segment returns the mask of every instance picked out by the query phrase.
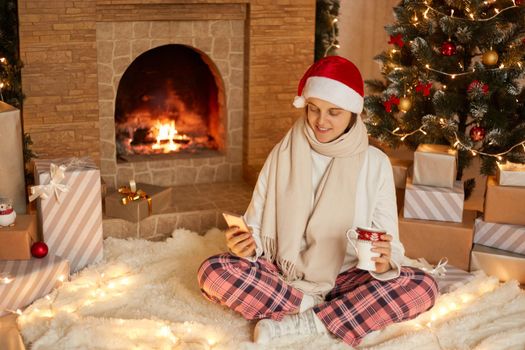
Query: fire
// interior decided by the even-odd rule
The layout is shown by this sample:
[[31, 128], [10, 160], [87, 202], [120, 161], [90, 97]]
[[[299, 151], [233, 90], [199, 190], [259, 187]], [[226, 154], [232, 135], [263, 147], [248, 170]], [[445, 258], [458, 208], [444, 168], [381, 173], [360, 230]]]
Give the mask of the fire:
[[157, 150], [162, 150], [163, 153], [167, 153], [176, 151], [180, 148], [182, 143], [189, 141], [189, 138], [185, 135], [179, 135], [175, 125], [175, 121], [171, 121], [171, 123], [162, 123], [159, 121], [157, 121], [156, 126], [157, 131], [156, 142], [151, 148]]

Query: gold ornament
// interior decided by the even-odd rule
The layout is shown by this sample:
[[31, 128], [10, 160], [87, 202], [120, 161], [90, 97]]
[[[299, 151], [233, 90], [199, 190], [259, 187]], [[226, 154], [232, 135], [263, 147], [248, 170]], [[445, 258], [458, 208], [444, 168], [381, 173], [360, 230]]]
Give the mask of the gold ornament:
[[482, 61], [484, 65], [491, 66], [496, 65], [499, 57], [497, 52], [493, 50], [488, 50], [490, 51], [486, 51], [482, 56]]
[[410, 98], [405, 96], [400, 98], [398, 107], [400, 111], [405, 112], [407, 112], [411, 107], [412, 103]]

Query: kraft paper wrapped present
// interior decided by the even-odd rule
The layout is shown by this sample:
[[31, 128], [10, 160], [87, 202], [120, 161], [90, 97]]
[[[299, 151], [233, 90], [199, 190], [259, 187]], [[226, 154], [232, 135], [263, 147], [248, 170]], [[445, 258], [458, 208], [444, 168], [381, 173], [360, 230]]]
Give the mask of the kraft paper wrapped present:
[[404, 217], [409, 218], [425, 220], [432, 220], [452, 222], [461, 222], [464, 205], [464, 194], [463, 183], [457, 180], [453, 188], [438, 187], [418, 185], [413, 184], [410, 178], [407, 178], [404, 201]]
[[405, 248], [405, 256], [412, 258], [423, 258], [432, 264], [438, 264], [442, 258], [447, 258], [450, 264], [460, 269], [467, 271], [469, 267], [470, 253], [473, 242], [473, 227], [477, 212], [470, 210], [465, 210], [462, 222], [458, 223], [409, 219], [400, 214], [399, 219], [399, 231], [400, 239]]
[[506, 161], [508, 162], [502, 164], [498, 163], [497, 179], [500, 186], [525, 186], [525, 164], [519, 164]]
[[498, 277], [500, 280], [504, 282], [515, 279], [520, 283], [525, 285], [525, 255], [518, 254], [484, 246], [476, 244], [471, 253], [471, 264], [470, 271], [483, 270], [486, 274]]
[[26, 349], [16, 323], [17, 315], [8, 315], [0, 318], [0, 349], [13, 350], [24, 350]]
[[42, 259], [37, 259], [33, 258], [29, 260], [17, 261], [0, 261], [0, 275], [12, 280], [8, 283], [0, 283], [0, 316], [7, 314], [5, 310], [16, 311], [27, 306], [37, 299], [46, 295], [50, 292], [63, 281], [69, 279], [69, 264], [67, 260], [56, 256], [49, 255]]
[[456, 179], [457, 155], [457, 150], [444, 145], [426, 144], [420, 144], [414, 154], [413, 179], [413, 184], [420, 185], [450, 188], [455, 187]]
[[0, 228], [0, 260], [26, 260], [31, 258], [31, 251], [30, 253], [31, 246], [34, 242], [38, 241], [36, 215], [17, 215], [14, 226]]
[[38, 196], [37, 209], [39, 217], [39, 225], [42, 231], [43, 239], [49, 248], [49, 254], [59, 256], [69, 260], [71, 269], [75, 272], [88, 265], [100, 261], [103, 256], [102, 211], [101, 203], [100, 171], [89, 158], [68, 158], [52, 160], [35, 160], [35, 184], [32, 188], [31, 201]]
[[519, 225], [525, 225], [525, 187], [509, 186], [499, 186], [495, 177], [491, 176], [487, 178], [484, 207], [484, 220], [488, 222]]
[[411, 168], [413, 164], [413, 160], [406, 160], [394, 158], [389, 158], [392, 166], [394, 178], [395, 186], [396, 189], [404, 189], [406, 185], [406, 181], [411, 171]]
[[493, 223], [487, 222], [480, 217], [476, 219], [475, 224], [474, 243], [480, 244], [486, 246], [521, 254], [525, 254], [525, 226]]
[[[125, 188], [124, 193], [118, 192], [109, 193], [105, 198], [105, 214], [110, 217], [119, 218], [133, 222], [137, 222], [151, 215], [160, 214], [170, 207], [172, 202], [172, 188], [140, 183], [135, 185], [121, 187], [119, 191]], [[130, 194], [124, 194], [130, 192]]]

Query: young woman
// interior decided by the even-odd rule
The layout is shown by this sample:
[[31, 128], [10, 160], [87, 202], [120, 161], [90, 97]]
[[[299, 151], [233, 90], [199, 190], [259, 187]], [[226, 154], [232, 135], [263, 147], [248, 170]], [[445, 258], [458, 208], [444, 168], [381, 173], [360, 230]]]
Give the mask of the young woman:
[[[359, 115], [363, 108], [364, 85], [359, 69], [343, 57], [329, 56], [318, 61], [309, 68], [300, 82], [294, 106], [305, 109], [305, 117], [297, 120], [289, 132], [274, 148], [265, 162], [245, 216], [251, 232], [243, 232], [234, 227], [226, 230], [226, 239], [230, 252], [211, 257], [204, 262], [197, 273], [203, 295], [212, 301], [226, 306], [238, 312], [247, 319], [260, 319], [255, 328], [254, 341], [264, 344], [275, 337], [293, 334], [329, 333], [351, 345], [357, 345], [365, 335], [393, 323], [413, 318], [432, 307], [438, 292], [436, 283], [431, 276], [418, 269], [400, 266], [405, 251], [399, 240], [395, 191], [391, 165], [386, 155], [368, 144], [366, 128]], [[358, 226], [373, 227], [385, 230], [382, 241], [374, 242], [372, 250], [381, 254], [375, 260], [375, 272], [356, 269], [357, 257], [345, 234], [347, 230]]]

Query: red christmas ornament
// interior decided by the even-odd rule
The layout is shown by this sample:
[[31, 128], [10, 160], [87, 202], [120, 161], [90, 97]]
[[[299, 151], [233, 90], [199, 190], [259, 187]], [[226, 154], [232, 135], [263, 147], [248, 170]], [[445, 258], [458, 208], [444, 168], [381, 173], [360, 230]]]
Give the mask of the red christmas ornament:
[[475, 126], [471, 128], [470, 132], [470, 136], [472, 140], [472, 141], [477, 142], [483, 140], [485, 136], [485, 130], [483, 127], [479, 126]]
[[523, 1], [521, 0], [515, 0], [515, 4], [518, 6], [521, 6]]
[[386, 112], [390, 113], [392, 110], [392, 105], [399, 105], [400, 101], [401, 100], [394, 95], [391, 95], [389, 99], [383, 102]]
[[31, 253], [33, 257], [38, 258], [44, 258], [48, 253], [48, 246], [43, 242], [35, 242], [31, 247]]
[[404, 46], [404, 42], [402, 36], [402, 34], [398, 34], [396, 35], [390, 35], [390, 39], [388, 42], [388, 44], [393, 44], [401, 48]]
[[450, 41], [445, 41], [441, 46], [441, 51], [442, 55], [447, 56], [451, 56], [456, 54], [456, 45]]
[[426, 84], [420, 81], [416, 87], [416, 92], [422, 92], [423, 96], [429, 96], [432, 85], [432, 83], [430, 82]]
[[470, 93], [475, 89], [480, 89], [483, 93], [483, 94], [487, 95], [489, 91], [489, 87], [488, 84], [484, 83], [481, 82], [477, 80], [473, 80], [469, 85], [467, 89], [467, 92]]

